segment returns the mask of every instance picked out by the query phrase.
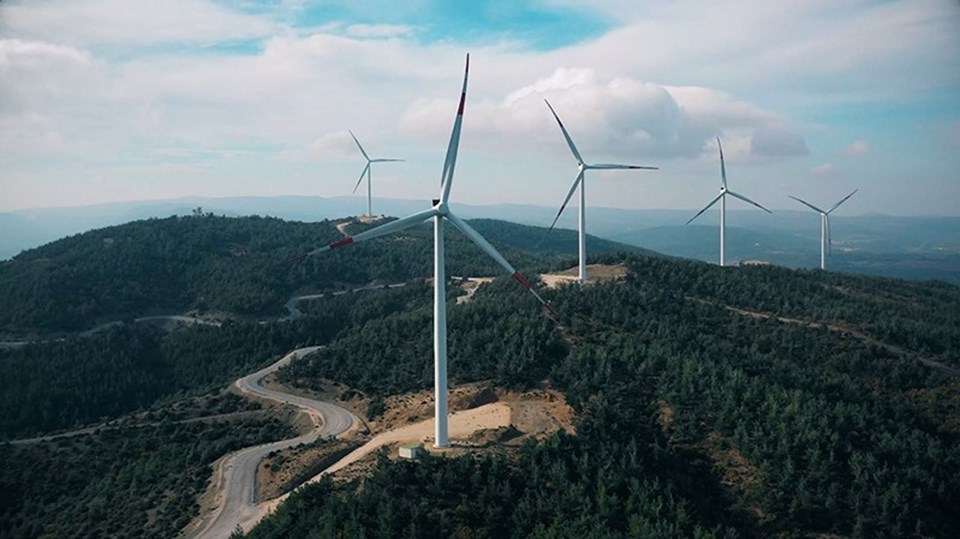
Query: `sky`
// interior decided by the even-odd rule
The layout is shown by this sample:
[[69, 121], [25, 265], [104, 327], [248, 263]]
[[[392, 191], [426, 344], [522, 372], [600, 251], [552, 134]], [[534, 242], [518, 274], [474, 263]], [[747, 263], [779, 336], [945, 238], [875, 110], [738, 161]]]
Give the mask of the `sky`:
[[720, 173], [715, 137], [722, 138], [730, 187], [772, 209], [803, 210], [787, 194], [827, 207], [854, 189], [860, 190], [837, 214], [960, 215], [960, 3], [955, 0], [656, 1], [613, 0], [600, 3], [569, 0], [449, 1], [164, 0], [0, 1], [0, 211], [193, 196], [350, 196], [365, 162], [346, 130], [353, 130], [371, 157], [404, 158], [404, 163], [380, 163], [373, 168], [373, 197], [431, 200], [436, 195], [467, 52], [471, 55], [469, 88], [452, 203], [560, 205], [576, 175], [576, 163], [544, 101], [552, 103], [586, 161], [659, 166], [659, 171], [591, 171], [586, 180], [588, 205], [638, 209], [699, 209], [717, 193]]

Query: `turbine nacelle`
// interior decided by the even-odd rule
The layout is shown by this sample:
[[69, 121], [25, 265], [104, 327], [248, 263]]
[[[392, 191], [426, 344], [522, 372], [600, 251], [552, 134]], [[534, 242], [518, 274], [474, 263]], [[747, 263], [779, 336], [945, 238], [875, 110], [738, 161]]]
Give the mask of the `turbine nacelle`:
[[721, 169], [721, 183], [718, 195], [714, 198], [696, 214], [685, 223], [690, 224], [718, 201], [721, 202], [720, 211], [720, 264], [722, 267], [725, 263], [725, 216], [726, 196], [728, 195], [741, 200], [757, 207], [768, 213], [772, 214], [772, 211], [743, 195], [728, 189], [724, 158], [720, 139], [717, 136], [717, 140]]
[[553, 230], [559, 218], [577, 189], [580, 188], [579, 227], [579, 278], [582, 285], [586, 280], [585, 227], [585, 197], [583, 184], [586, 171], [590, 169], [611, 170], [658, 170], [658, 167], [620, 164], [590, 164], [586, 163], [559, 117], [548, 100], [544, 100], [559, 126], [566, 142], [577, 163], [577, 174], [573, 183], [553, 222], [545, 234], [544, 239]]
[[789, 194], [788, 197], [800, 203], [821, 215], [821, 269], [826, 269], [826, 259], [827, 255], [832, 255], [832, 238], [830, 222], [830, 214], [855, 194], [859, 189], [855, 190], [843, 198], [828, 209], [824, 210], [804, 200]]
[[393, 162], [400, 162], [404, 161], [403, 159], [385, 158], [370, 158], [358, 139], [352, 131], [347, 130], [355, 142], [359, 150], [366, 161], [366, 165], [362, 170], [357, 182], [352, 193], [356, 193], [364, 178], [367, 177], [367, 190], [368, 214], [372, 215], [371, 193], [372, 185], [371, 187], [372, 163]]
[[317, 254], [358, 242], [376, 238], [417, 226], [430, 219], [434, 221], [435, 242], [434, 261], [434, 344], [435, 366], [435, 447], [446, 447], [448, 443], [447, 414], [447, 360], [444, 225], [445, 221], [453, 225], [505, 270], [550, 311], [550, 305], [542, 299], [530, 283], [481, 235], [468, 224], [449, 210], [448, 201], [453, 181], [466, 98], [467, 82], [469, 70], [469, 54], [467, 58], [460, 100], [443, 167], [441, 178], [440, 195], [428, 209], [340, 240], [295, 258], [294, 260], [302, 260], [311, 255]]

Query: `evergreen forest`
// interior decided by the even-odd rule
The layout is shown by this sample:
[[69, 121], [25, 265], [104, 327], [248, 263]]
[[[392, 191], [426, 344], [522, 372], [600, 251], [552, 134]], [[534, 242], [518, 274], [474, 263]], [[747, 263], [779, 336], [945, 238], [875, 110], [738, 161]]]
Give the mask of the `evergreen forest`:
[[[916, 282], [766, 266], [728, 268], [666, 257], [591, 238], [591, 263], [625, 266], [626, 277], [598, 284], [539, 289], [552, 308], [546, 311], [507, 276], [481, 286], [471, 301], [458, 306], [456, 286], [447, 291], [451, 383], [482, 382], [519, 391], [543, 386], [561, 391], [576, 414], [576, 434], [557, 433], [504, 454], [481, 453], [400, 463], [381, 454], [368, 477], [345, 482], [324, 481], [300, 490], [246, 536], [257, 538], [364, 537], [938, 537], [960, 537], [960, 287], [936, 281]], [[196, 515], [196, 496], [206, 487], [212, 461], [233, 448], [285, 435], [290, 428], [265, 415], [243, 416], [235, 422], [186, 422], [168, 410], [191, 398], [216, 413], [257, 408], [217, 394], [232, 381], [303, 345], [325, 345], [278, 372], [278, 381], [296, 388], [319, 388], [322, 381], [336, 381], [377, 399], [432, 387], [432, 290], [424, 281], [432, 271], [432, 234], [428, 228], [352, 246], [293, 266], [283, 261], [340, 237], [334, 222], [296, 223], [267, 218], [225, 218], [206, 215], [141, 221], [66, 238], [0, 263], [0, 334], [33, 343], [0, 349], [0, 439], [12, 440], [94, 425], [95, 432], [27, 443], [0, 443], [5, 468], [0, 477], [0, 535], [5, 537], [74, 536], [169, 536]], [[478, 220], [473, 225], [529, 277], [574, 266], [575, 234], [557, 230], [538, 247], [544, 229]], [[501, 276], [500, 269], [458, 234], [448, 235], [448, 276]], [[171, 329], [133, 321], [142, 315], [190, 313], [220, 319], [221, 325], [184, 325]], [[298, 293], [323, 295], [300, 304], [301, 316], [289, 316], [283, 305]], [[374, 289], [342, 294], [334, 292], [372, 285]]]

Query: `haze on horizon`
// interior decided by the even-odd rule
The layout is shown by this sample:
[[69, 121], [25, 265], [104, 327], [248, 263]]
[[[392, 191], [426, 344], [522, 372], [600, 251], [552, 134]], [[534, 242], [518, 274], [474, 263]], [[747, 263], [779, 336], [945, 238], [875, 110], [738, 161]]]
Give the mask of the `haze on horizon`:
[[429, 200], [436, 192], [465, 52], [471, 52], [471, 82], [454, 196], [462, 203], [559, 205], [577, 171], [543, 99], [551, 100], [586, 159], [660, 166], [656, 173], [596, 173], [589, 178], [590, 206], [645, 209], [702, 207], [716, 191], [719, 183], [715, 136], [722, 137], [731, 185], [772, 209], [799, 209], [788, 193], [826, 206], [857, 187], [860, 191], [838, 214], [960, 215], [960, 4], [951, 0], [879, 1], [740, 2], [737, 8], [689, 1], [607, 2], [601, 7], [571, 0], [454, 3], [427, 0], [398, 4], [294, 1], [229, 3], [195, 0], [130, 5], [119, 0], [0, 2], [0, 210], [186, 197], [297, 195], [333, 197], [349, 195], [364, 164], [346, 129], [353, 129], [371, 155], [405, 158], [407, 162], [373, 170], [373, 197]]

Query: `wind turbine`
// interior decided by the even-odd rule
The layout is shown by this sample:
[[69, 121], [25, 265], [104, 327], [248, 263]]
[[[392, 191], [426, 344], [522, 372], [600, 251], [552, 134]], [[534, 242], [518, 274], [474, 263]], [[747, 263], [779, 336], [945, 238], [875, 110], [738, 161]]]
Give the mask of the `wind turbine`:
[[353, 132], [349, 130], [348, 131], [358, 147], [361, 153], [367, 162], [363, 170], [353, 191], [354, 194], [365, 176], [366, 175], [367, 181], [367, 211], [368, 215], [372, 216], [371, 201], [371, 168], [372, 163], [387, 162], [400, 162], [404, 161], [403, 159], [383, 158], [379, 158], [371, 159], [366, 152]]
[[718, 201], [720, 201], [720, 267], [724, 266], [725, 262], [725, 223], [726, 201], [726, 195], [732, 196], [755, 206], [771, 214], [772, 212], [758, 203], [751, 200], [745, 196], [728, 189], [722, 146], [719, 137], [717, 139], [720, 158], [722, 183], [720, 189], [720, 193], [686, 223], [689, 224], [711, 207]]
[[826, 269], [826, 258], [829, 244], [830, 251], [832, 252], [832, 241], [829, 217], [830, 213], [836, 209], [847, 200], [853, 196], [859, 189], [855, 190], [843, 198], [827, 210], [823, 210], [799, 198], [792, 195], [787, 195], [791, 198], [819, 213], [821, 218], [821, 236], [820, 240], [821, 246], [820, 267], [821, 271]]
[[446, 293], [444, 241], [444, 222], [449, 221], [537, 298], [544, 306], [549, 307], [523, 276], [485, 239], [473, 228], [449, 210], [448, 201], [453, 180], [463, 117], [469, 68], [468, 54], [459, 104], [443, 167], [440, 198], [433, 201], [431, 208], [371, 229], [352, 237], [348, 236], [338, 241], [296, 257], [295, 261], [354, 243], [369, 240], [416, 226], [432, 218], [434, 223], [435, 258], [434, 263], [434, 346], [435, 368], [435, 447], [448, 447], [447, 402], [448, 393], [447, 384]]
[[564, 137], [573, 155], [577, 161], [578, 173], [567, 195], [547, 233], [552, 230], [579, 185], [579, 281], [581, 285], [585, 284], [587, 279], [586, 268], [585, 206], [585, 172], [590, 169], [621, 170], [658, 170], [658, 167], [616, 164], [589, 164], [585, 163], [579, 152], [562, 122], [549, 102], [545, 100], [546, 104], [557, 121]]

